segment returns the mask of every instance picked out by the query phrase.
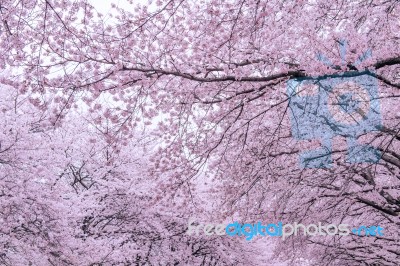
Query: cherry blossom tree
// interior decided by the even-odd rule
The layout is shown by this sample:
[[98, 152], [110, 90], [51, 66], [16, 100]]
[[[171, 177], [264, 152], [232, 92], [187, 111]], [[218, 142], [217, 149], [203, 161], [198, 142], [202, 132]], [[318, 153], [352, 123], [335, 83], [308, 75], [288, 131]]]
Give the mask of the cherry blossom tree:
[[[182, 209], [190, 213], [194, 206], [215, 206], [214, 218], [223, 220], [238, 215], [242, 220], [275, 219], [290, 222], [313, 223], [317, 222], [379, 225], [385, 228], [385, 237], [293, 237], [281, 242], [276, 240], [276, 253], [293, 264], [301, 256], [316, 265], [395, 265], [399, 260], [400, 165], [399, 142], [399, 51], [400, 13], [398, 1], [248, 1], [240, 0], [180, 1], [168, 0], [122, 8], [112, 4], [113, 12], [108, 15], [98, 14], [88, 2], [39, 0], [15, 1], [8, 0], [1, 3], [2, 34], [0, 63], [7, 69], [13, 69], [13, 74], [2, 78], [2, 82], [11, 85], [49, 117], [49, 126], [58, 128], [65, 124], [69, 113], [88, 108], [94, 128], [100, 128], [109, 152], [114, 153], [122, 147], [127, 150], [116, 158], [108, 155], [91, 167], [104, 175], [112, 165], [128, 158], [129, 143], [138, 127], [151, 128], [159, 144], [156, 152], [150, 155], [148, 172], [152, 181], [157, 184], [149, 194], [156, 206]], [[347, 145], [340, 136], [333, 140], [333, 167], [328, 169], [303, 169], [298, 162], [299, 153], [320, 146], [319, 141], [299, 141], [294, 138], [289, 118], [290, 111], [287, 83], [291, 79], [338, 74], [344, 72], [360, 72], [366, 70], [372, 71], [378, 83], [383, 127], [359, 137], [359, 141], [373, 146], [382, 153], [377, 164], [346, 162]], [[105, 232], [89, 225], [105, 223], [118, 214], [95, 209], [96, 215], [90, 214], [85, 219], [85, 234], [102, 236]], [[84, 159], [69, 163], [62, 175], [71, 178], [88, 166]], [[100, 201], [119, 210], [133, 195], [126, 192], [121, 200], [106, 197]], [[79, 178], [73, 187], [92, 190], [92, 181]], [[129, 171], [111, 174], [120, 177], [112, 187], [124, 186]], [[128, 222], [118, 230], [133, 226], [135, 220], [122, 211], [121, 216]], [[337, 44], [347, 40], [347, 54], [344, 59]], [[369, 48], [373, 56], [355, 64]], [[325, 55], [330, 61], [330, 68], [316, 55]], [[174, 218], [169, 218], [157, 228], [167, 226]], [[86, 153], [82, 158], [92, 158]]]
[[95, 116], [96, 110], [87, 111], [83, 108], [70, 113], [55, 127], [45, 108], [34, 102], [9, 85], [2, 84], [0, 91], [2, 119], [0, 162], [1, 172], [0, 178], [1, 190], [0, 200], [1, 212], [0, 241], [1, 249], [0, 260], [2, 265], [173, 265], [181, 264], [216, 265], [256, 265], [247, 258], [256, 253], [244, 245], [240, 239], [229, 239], [220, 237], [190, 236], [186, 234], [188, 214], [186, 210], [168, 209], [154, 203], [156, 195], [152, 191], [154, 187], [147, 172], [148, 158], [154, 148], [154, 141], [140, 131], [130, 132], [135, 136], [123, 142], [111, 141], [114, 132], [110, 118], [98, 123]]

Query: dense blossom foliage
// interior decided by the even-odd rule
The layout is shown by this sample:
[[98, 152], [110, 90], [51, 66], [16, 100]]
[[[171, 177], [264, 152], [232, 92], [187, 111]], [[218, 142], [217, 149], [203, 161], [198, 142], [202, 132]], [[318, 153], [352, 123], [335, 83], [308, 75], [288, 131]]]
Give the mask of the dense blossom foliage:
[[[1, 181], [1, 243], [4, 247], [0, 257], [4, 264], [15, 265], [19, 257], [22, 265], [104, 265], [120, 264], [179, 265], [262, 265], [258, 256], [245, 255], [254, 244], [228, 238], [199, 238], [184, 235], [189, 216], [198, 215], [216, 220], [239, 219], [243, 221], [267, 220], [308, 223], [346, 223], [353, 226], [378, 224], [386, 229], [384, 237], [337, 236], [327, 237], [292, 237], [284, 241], [274, 241], [276, 255], [294, 265], [302, 258], [312, 265], [397, 265], [400, 260], [400, 129], [400, 107], [398, 103], [400, 84], [400, 2], [395, 0], [341, 1], [180, 0], [160, 0], [143, 5], [135, 4], [122, 8], [113, 4], [111, 14], [99, 14], [87, 1], [5, 0], [0, 3], [1, 29], [0, 47], [1, 83], [12, 91], [1, 97], [2, 125], [0, 153]], [[377, 164], [360, 163], [350, 164], [345, 161], [347, 145], [343, 137], [334, 138], [333, 156], [334, 164], [331, 169], [303, 169], [298, 162], [299, 152], [320, 146], [318, 141], [297, 141], [291, 133], [289, 102], [286, 87], [289, 79], [365, 70], [372, 71], [378, 81], [383, 126], [379, 130], [362, 135], [358, 140], [379, 149], [383, 155]], [[347, 40], [347, 52], [344, 62], [337, 43]], [[373, 55], [359, 64], [354, 64], [369, 48]], [[330, 59], [333, 67], [326, 66], [317, 55], [323, 55]]]

